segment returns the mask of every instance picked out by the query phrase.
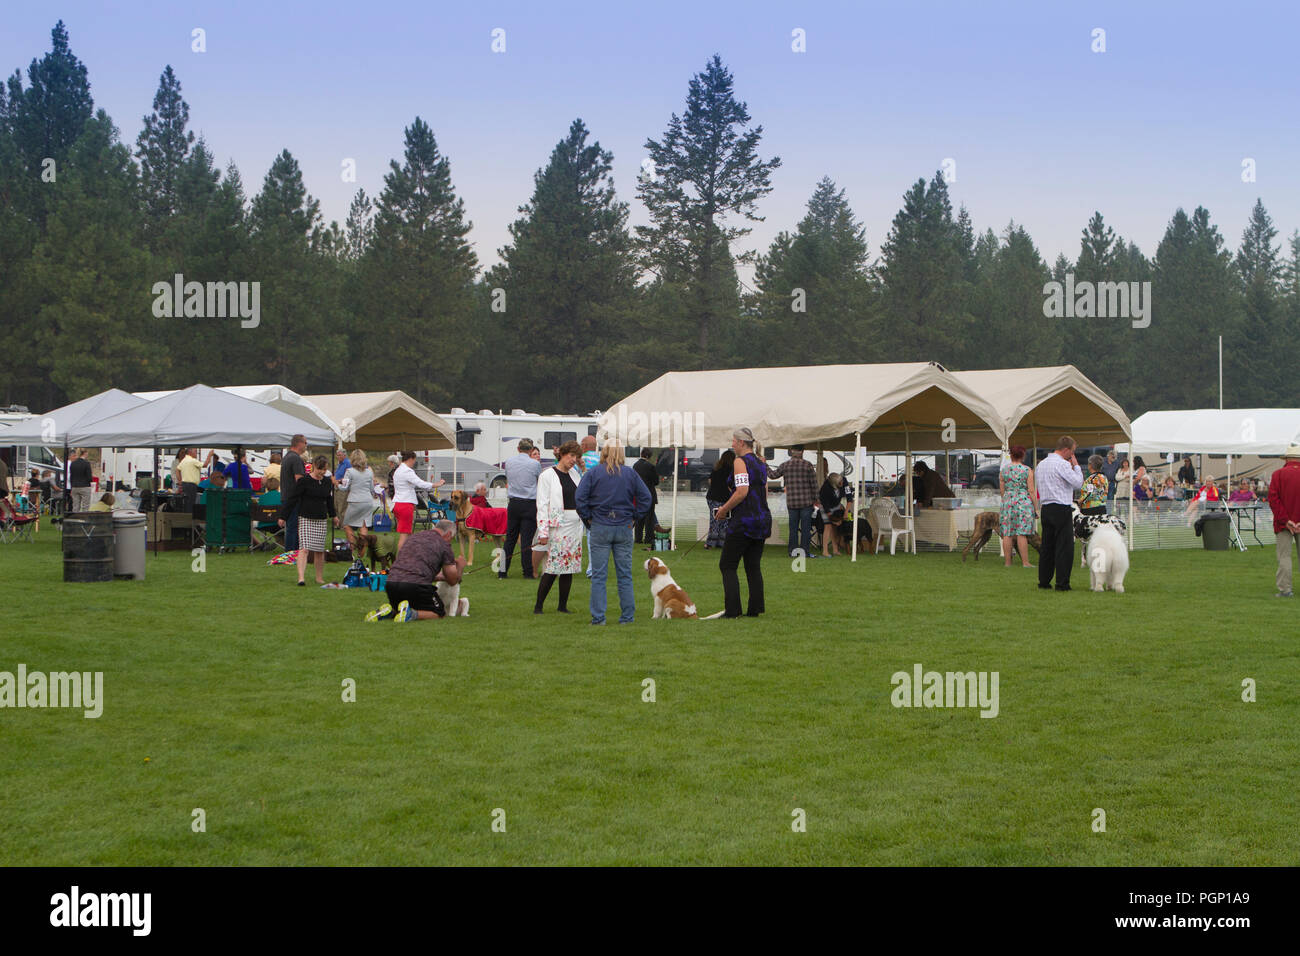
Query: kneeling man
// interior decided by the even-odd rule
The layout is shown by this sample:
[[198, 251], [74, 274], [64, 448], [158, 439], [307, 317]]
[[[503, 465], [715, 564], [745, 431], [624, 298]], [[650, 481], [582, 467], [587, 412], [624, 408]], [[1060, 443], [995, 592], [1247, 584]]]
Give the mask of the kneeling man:
[[434, 529], [411, 535], [402, 547], [387, 576], [386, 591], [389, 602], [367, 615], [366, 621], [371, 622], [388, 619], [401, 623], [424, 619], [438, 619], [447, 616], [468, 616], [469, 600], [458, 596], [465, 560], [455, 558], [450, 543], [457, 527], [453, 521], [438, 521]]

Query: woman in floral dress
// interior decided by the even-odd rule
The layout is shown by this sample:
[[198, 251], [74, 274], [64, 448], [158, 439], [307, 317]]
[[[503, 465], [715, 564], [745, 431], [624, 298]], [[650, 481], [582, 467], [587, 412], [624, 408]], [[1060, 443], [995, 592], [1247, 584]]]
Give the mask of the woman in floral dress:
[[1024, 464], [1025, 447], [1017, 445], [1010, 449], [1011, 462], [1001, 469], [999, 483], [1002, 502], [1000, 516], [1002, 551], [1006, 568], [1011, 566], [1014, 546], [1018, 551], [1024, 567], [1031, 568], [1028, 557], [1028, 536], [1036, 531], [1037, 499], [1033, 470]]
[[559, 446], [557, 464], [539, 475], [537, 490], [537, 527], [533, 547], [534, 552], [545, 551], [545, 563], [540, 576], [534, 613], [540, 614], [552, 586], [559, 580], [558, 612], [570, 614], [567, 603], [574, 575], [582, 570], [582, 548], [583, 526], [576, 510], [576, 484], [572, 472], [582, 453], [581, 446], [574, 440]]

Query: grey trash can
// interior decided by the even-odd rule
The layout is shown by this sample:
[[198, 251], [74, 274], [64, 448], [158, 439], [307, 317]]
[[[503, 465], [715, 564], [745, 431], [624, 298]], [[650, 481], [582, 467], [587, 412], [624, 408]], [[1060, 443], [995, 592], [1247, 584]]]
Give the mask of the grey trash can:
[[1230, 550], [1230, 523], [1231, 519], [1228, 514], [1221, 512], [1211, 512], [1204, 515], [1201, 520], [1203, 546], [1204, 550]]
[[127, 577], [140, 580], [145, 579], [147, 530], [145, 514], [131, 511], [119, 511], [113, 513], [115, 536], [113, 573], [115, 577]]

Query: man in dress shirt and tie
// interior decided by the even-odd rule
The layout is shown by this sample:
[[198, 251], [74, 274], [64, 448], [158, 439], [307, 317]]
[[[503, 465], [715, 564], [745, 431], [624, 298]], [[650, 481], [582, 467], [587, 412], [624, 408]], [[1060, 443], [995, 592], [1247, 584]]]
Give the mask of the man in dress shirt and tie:
[[1066, 435], [1058, 441], [1055, 452], [1045, 457], [1036, 467], [1035, 480], [1041, 503], [1041, 515], [1043, 530], [1039, 564], [1039, 589], [1050, 589], [1055, 573], [1057, 591], [1070, 591], [1070, 577], [1074, 561], [1074, 538], [1071, 506], [1083, 482], [1082, 471], [1075, 457], [1076, 442]]

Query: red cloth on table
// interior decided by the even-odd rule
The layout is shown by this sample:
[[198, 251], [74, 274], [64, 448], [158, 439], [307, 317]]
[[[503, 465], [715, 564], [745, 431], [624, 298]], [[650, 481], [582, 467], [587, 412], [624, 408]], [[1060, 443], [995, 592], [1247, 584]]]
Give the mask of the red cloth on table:
[[507, 528], [507, 508], [488, 508], [474, 507], [465, 520], [466, 527], [491, 535], [505, 535]]

